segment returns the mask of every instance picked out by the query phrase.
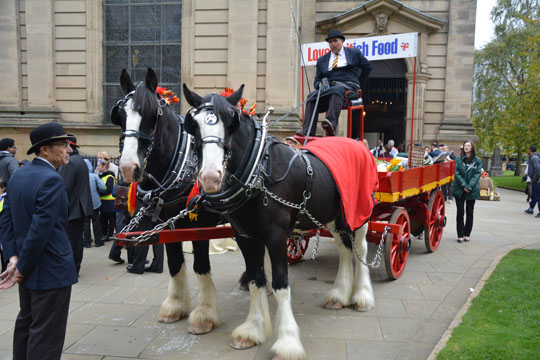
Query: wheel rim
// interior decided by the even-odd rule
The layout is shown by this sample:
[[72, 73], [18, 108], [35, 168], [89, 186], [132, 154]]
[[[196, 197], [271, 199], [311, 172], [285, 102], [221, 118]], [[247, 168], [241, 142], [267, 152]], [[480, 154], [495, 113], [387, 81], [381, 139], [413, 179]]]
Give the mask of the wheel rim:
[[298, 241], [293, 238], [287, 238], [287, 255], [289, 264], [294, 264], [300, 262], [302, 258], [306, 251], [309, 244], [309, 239], [307, 238], [301, 237]]
[[431, 204], [429, 222], [429, 244], [432, 251], [436, 249], [439, 245], [441, 240], [444, 226], [445, 216], [445, 207], [444, 198], [441, 192], [439, 190], [435, 195]]
[[403, 225], [402, 227], [403, 231], [401, 235], [397, 234], [388, 234], [386, 241], [391, 241], [391, 242], [387, 249], [387, 259], [389, 262], [390, 273], [389, 274], [394, 280], [400, 277], [404, 270], [408, 256], [409, 250], [408, 252], [410, 241], [410, 221], [406, 210], [401, 209], [397, 215], [394, 213], [390, 222], [396, 224]]

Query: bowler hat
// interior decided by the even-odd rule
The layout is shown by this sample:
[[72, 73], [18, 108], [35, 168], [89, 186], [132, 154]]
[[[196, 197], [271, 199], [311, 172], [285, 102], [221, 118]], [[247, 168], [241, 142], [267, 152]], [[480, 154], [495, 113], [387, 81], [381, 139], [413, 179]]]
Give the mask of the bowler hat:
[[345, 38], [341, 31], [340, 31], [336, 29], [331, 29], [333, 30], [330, 30], [326, 39], [324, 40], [328, 42], [330, 38], [341, 38], [344, 42]]
[[56, 140], [62, 140], [71, 138], [65, 131], [62, 125], [58, 123], [51, 122], [41, 125], [34, 129], [30, 133], [30, 139], [32, 144], [31, 148], [27, 151], [27, 155], [33, 153], [42, 146], [47, 144]]

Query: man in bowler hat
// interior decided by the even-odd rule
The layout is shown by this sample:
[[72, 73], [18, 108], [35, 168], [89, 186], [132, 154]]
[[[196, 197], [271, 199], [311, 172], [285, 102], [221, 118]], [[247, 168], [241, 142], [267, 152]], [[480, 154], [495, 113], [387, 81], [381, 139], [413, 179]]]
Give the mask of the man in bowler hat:
[[64, 180], [65, 187], [68, 197], [69, 206], [68, 213], [68, 227], [67, 231], [68, 237], [72, 246], [77, 274], [79, 274], [81, 264], [83, 257], [83, 235], [85, 218], [93, 214], [93, 207], [90, 190], [88, 171], [87, 165], [79, 154], [76, 136], [69, 135], [73, 137], [68, 141], [72, 151], [69, 157], [69, 163], [60, 167], [58, 172]]
[[31, 131], [30, 138], [32, 145], [27, 154], [35, 153], [36, 157], [32, 162], [16, 171], [8, 185], [8, 192], [3, 211], [0, 215], [0, 240], [9, 261], [8, 269], [1, 274], [0, 289], [5, 289], [18, 284], [20, 308], [15, 324], [13, 346], [13, 359], [60, 359], [64, 342], [72, 285], [78, 281], [71, 246], [66, 233], [68, 218], [68, 202], [63, 180], [56, 170], [59, 166], [68, 164], [71, 151], [68, 136], [61, 125], [57, 123], [46, 123]]
[[[322, 88], [317, 109], [315, 109], [316, 97], [316, 92], [312, 92], [309, 96], [311, 100], [306, 103], [306, 109], [303, 127], [295, 133], [300, 136], [315, 136], [319, 113], [328, 111], [326, 118], [322, 121], [321, 126], [329, 136], [333, 136], [337, 127], [340, 112], [345, 103], [345, 95], [347, 91], [355, 91], [365, 87], [367, 80], [372, 69], [372, 66], [359, 49], [344, 47], [345, 36], [338, 30], [330, 30], [326, 39], [331, 51], [322, 56], [317, 60], [316, 69], [316, 75], [314, 85], [315, 89]], [[311, 122], [313, 116], [313, 124]]]

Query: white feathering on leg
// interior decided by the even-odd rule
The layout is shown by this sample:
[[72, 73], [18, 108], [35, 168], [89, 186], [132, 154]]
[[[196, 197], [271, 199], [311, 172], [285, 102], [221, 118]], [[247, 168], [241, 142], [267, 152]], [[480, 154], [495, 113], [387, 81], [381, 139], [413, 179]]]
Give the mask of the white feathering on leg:
[[353, 289], [354, 274], [353, 270], [352, 251], [344, 245], [340, 236], [336, 233], [332, 233], [336, 241], [339, 257], [339, 261], [338, 272], [333, 286], [326, 295], [324, 301], [325, 306], [329, 308], [340, 308], [338, 304], [344, 306], [348, 306]]
[[191, 299], [185, 267], [185, 263], [183, 263], [179, 272], [169, 280], [168, 295], [164, 302], [162, 304], [158, 317], [159, 322], [171, 323], [182, 319], [188, 314], [191, 308]]
[[276, 316], [276, 326], [278, 330], [278, 337], [276, 341], [272, 346], [272, 350], [275, 354], [277, 358], [291, 360], [305, 359], [306, 355], [305, 351], [300, 340], [300, 333], [299, 328], [294, 318], [291, 303], [290, 286], [286, 289], [274, 290], [274, 296], [278, 304]]
[[233, 339], [239, 338], [251, 340], [256, 344], [262, 344], [271, 335], [272, 327], [269, 312], [268, 299], [265, 287], [258, 288], [253, 281], [249, 283], [250, 300], [250, 306], [248, 316], [245, 322], [238, 326], [232, 333]]
[[[193, 333], [206, 333], [212, 330], [212, 328], [219, 324], [219, 311], [217, 305], [217, 293], [210, 273], [202, 275], [196, 274], [199, 281], [200, 289], [197, 307], [189, 314], [190, 332]], [[207, 331], [203, 330], [205, 327]], [[198, 331], [197, 329], [202, 329]]]
[[[351, 304], [354, 304], [356, 310], [361, 311], [367, 311], [372, 309], [375, 305], [373, 291], [368, 267], [360, 262], [359, 259], [355, 258], [355, 275], [354, 292], [351, 299]], [[366, 224], [355, 232], [355, 243], [360, 255], [361, 259], [365, 262], [368, 250], [367, 247], [366, 236], [368, 225]]]

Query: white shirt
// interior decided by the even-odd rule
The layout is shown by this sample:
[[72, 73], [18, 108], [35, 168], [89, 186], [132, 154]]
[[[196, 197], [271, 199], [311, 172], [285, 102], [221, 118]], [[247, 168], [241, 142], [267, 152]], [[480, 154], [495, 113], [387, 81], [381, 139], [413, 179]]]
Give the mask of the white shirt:
[[39, 159], [45, 162], [51, 166], [52, 168], [56, 170], [56, 169], [52, 163], [46, 159], [42, 157], [39, 157], [38, 155], [37, 159]]
[[[338, 62], [337, 67], [342, 67], [347, 66], [347, 62], [345, 54], [344, 48], [343, 46], [338, 54], [339, 55], [338, 59]], [[329, 71], [332, 70], [332, 65], [334, 60], [336, 56], [333, 52], [330, 52], [330, 59], [328, 69]]]

